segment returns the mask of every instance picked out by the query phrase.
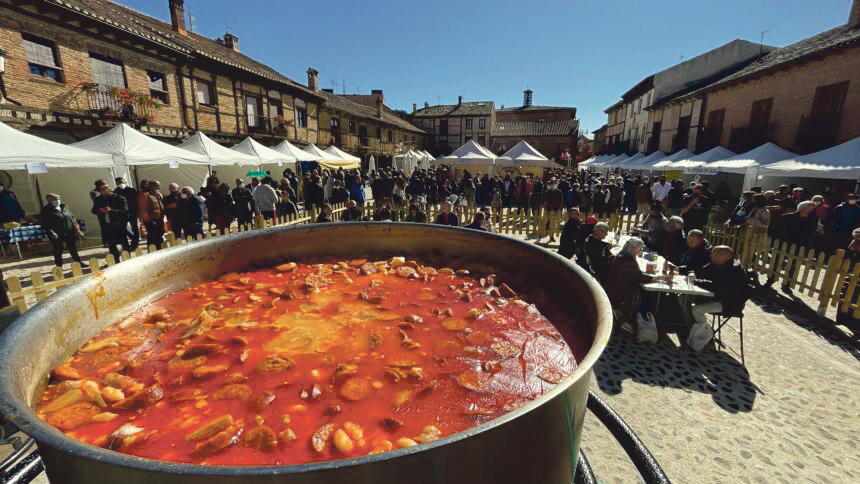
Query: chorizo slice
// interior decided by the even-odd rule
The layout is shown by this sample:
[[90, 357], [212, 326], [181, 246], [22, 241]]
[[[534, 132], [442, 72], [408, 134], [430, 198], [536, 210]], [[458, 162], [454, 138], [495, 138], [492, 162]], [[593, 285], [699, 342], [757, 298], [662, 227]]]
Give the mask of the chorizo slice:
[[155, 384], [148, 387], [129, 397], [124, 400], [114, 403], [112, 408], [124, 409], [128, 410], [145, 408], [154, 404], [163, 398], [164, 394], [163, 390], [159, 385]]

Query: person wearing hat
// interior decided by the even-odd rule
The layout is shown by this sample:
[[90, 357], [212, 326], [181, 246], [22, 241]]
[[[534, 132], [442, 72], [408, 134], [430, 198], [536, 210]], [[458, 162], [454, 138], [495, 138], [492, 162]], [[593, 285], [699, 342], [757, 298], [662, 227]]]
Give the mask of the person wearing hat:
[[845, 201], [832, 210], [825, 221], [825, 227], [829, 227], [832, 233], [831, 241], [832, 243], [832, 251], [846, 247], [853, 240], [852, 235], [853, 230], [860, 227], [860, 206], [857, 205], [858, 197], [855, 193], [847, 193], [845, 196]]
[[593, 215], [589, 215], [585, 219], [579, 230], [576, 240], [577, 252], [577, 264], [582, 267], [587, 271], [591, 271], [584, 250], [584, 243], [593, 232], [595, 227], [599, 222], [598, 218]]
[[665, 229], [667, 219], [663, 213], [663, 205], [660, 203], [652, 203], [649, 214], [643, 222], [639, 232], [640, 236], [645, 244], [652, 250], [656, 250], [656, 242], [661, 234]]

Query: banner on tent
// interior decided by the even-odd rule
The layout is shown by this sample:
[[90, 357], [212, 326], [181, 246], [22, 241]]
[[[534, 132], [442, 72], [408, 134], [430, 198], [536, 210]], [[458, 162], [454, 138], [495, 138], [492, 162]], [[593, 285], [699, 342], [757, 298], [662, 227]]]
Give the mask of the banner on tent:
[[684, 169], [684, 174], [701, 175], [716, 175], [719, 171], [719, 167], [712, 167], [698, 166], [696, 167], [689, 167]]
[[28, 174], [34, 175], [37, 174], [47, 174], [48, 172], [47, 168], [46, 163], [43, 162], [39, 163], [26, 163], [26, 167]]
[[179, 167], [179, 162], [176, 160], [170, 160], [169, 163], [169, 168], [174, 169], [178, 169]]

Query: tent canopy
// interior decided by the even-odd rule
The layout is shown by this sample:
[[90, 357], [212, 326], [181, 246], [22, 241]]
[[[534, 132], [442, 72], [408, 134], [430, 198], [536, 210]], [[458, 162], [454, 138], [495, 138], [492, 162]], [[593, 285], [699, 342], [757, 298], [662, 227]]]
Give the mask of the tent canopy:
[[314, 144], [310, 144], [303, 150], [309, 153], [319, 156], [321, 158], [317, 161], [321, 167], [329, 169], [338, 169], [336, 168], [352, 169], [359, 168], [360, 164], [358, 162], [343, 159], [327, 151], [322, 150]]
[[669, 170], [672, 163], [681, 160], [685, 159], [693, 155], [692, 152], [685, 148], [671, 155], [665, 157], [655, 162], [650, 166], [646, 168], [656, 170]]
[[123, 123], [118, 125], [106, 132], [83, 141], [70, 145], [78, 148], [112, 155], [115, 165], [164, 165], [173, 162], [180, 164], [192, 164], [209, 165], [208, 157], [154, 139], [138, 131]]
[[358, 163], [362, 162], [360, 158], [352, 155], [341, 150], [335, 146], [331, 144], [325, 151], [343, 160], [352, 161]]
[[645, 154], [641, 152], [637, 152], [637, 153], [624, 160], [618, 162], [613, 164], [613, 166], [618, 168], [625, 169], [627, 165], [635, 162], [636, 161], [645, 157]]
[[747, 152], [724, 159], [715, 161], [707, 164], [706, 167], [711, 168], [718, 168], [720, 172], [743, 174], [751, 167], [769, 165], [784, 160], [796, 158], [798, 155], [782, 148], [770, 142], [769, 142]]
[[226, 165], [239, 166], [253, 166], [259, 164], [257, 158], [223, 146], [213, 141], [203, 133], [198, 131], [185, 142], [177, 146], [178, 147], [207, 157], [212, 165], [222, 166]]
[[698, 155], [694, 155], [674, 162], [670, 165], [664, 167], [669, 170], [677, 169], [681, 169], [700, 166], [710, 162], [726, 159], [736, 155], [734, 152], [720, 146], [718, 146]]
[[275, 151], [291, 156], [300, 162], [315, 161], [319, 161], [322, 157], [301, 149], [292, 144], [289, 141], [285, 140], [271, 149]]
[[546, 157], [524, 140], [522, 140], [496, 160], [496, 164], [500, 166], [534, 166], [545, 167], [553, 165]]
[[110, 154], [90, 151], [51, 141], [29, 134], [20, 131], [0, 122], [0, 167], [5, 170], [13, 170], [26, 169], [27, 163], [43, 163], [49, 168], [94, 168], [101, 167], [110, 168], [114, 166], [113, 159]]
[[259, 164], [276, 164], [280, 166], [284, 164], [296, 164], [296, 158], [288, 154], [276, 151], [261, 144], [253, 139], [249, 136], [233, 147], [231, 149], [240, 153], [254, 157]]
[[630, 170], [633, 169], [638, 170], [647, 169], [654, 163], [662, 159], [667, 155], [660, 151], [656, 151], [651, 154], [639, 159], [626, 164], [625, 163], [624, 169]]
[[473, 140], [469, 140], [456, 150], [449, 155], [444, 157], [439, 160], [445, 163], [455, 162], [458, 161], [462, 163], [476, 163], [485, 162], [490, 163], [497, 157]]
[[860, 137], [858, 137], [827, 149], [803, 156], [776, 162], [760, 168], [760, 173], [764, 175], [805, 177], [816, 178], [827, 178], [860, 180]]

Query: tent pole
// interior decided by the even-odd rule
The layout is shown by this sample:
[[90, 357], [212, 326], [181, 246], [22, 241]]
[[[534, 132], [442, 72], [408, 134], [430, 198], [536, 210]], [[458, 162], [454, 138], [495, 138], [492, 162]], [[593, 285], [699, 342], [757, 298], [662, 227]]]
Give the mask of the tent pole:
[[34, 177], [34, 181], [36, 192], [38, 203], [41, 208], [42, 205], [42, 197], [41, 192], [38, 175], [30, 175]]

